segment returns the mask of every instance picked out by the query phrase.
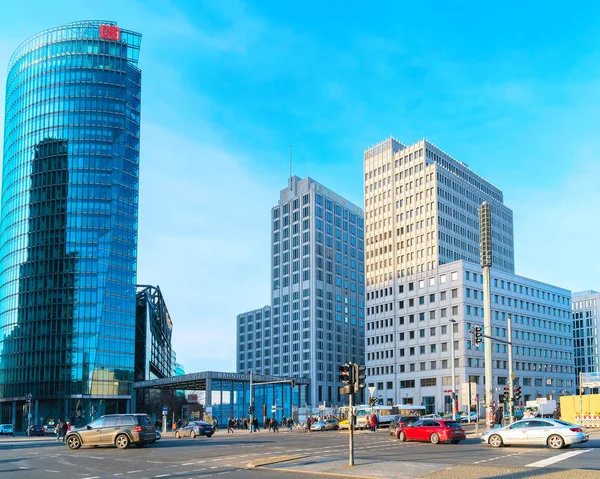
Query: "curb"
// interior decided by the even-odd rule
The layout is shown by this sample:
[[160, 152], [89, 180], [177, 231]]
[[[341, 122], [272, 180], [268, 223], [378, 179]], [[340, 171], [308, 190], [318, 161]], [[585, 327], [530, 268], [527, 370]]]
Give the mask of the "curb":
[[269, 467], [268, 470], [288, 473], [305, 474], [325, 476], [335, 477], [339, 477], [357, 479], [382, 479], [376, 476], [354, 475], [355, 474], [350, 475], [343, 473], [324, 472], [316, 471], [310, 471], [295, 469], [280, 468], [274, 467]]
[[307, 455], [290, 455], [286, 456], [279, 456], [268, 458], [262, 459], [258, 459], [250, 462], [246, 464], [246, 468], [255, 468], [278, 463], [290, 461], [307, 457], [310, 457]]

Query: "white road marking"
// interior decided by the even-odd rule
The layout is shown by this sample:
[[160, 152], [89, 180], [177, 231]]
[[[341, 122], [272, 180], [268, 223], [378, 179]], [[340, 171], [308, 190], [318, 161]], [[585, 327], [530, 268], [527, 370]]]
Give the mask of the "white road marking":
[[192, 462], [193, 463], [186, 463], [180, 465], [182, 466], [186, 466], [196, 464]]
[[556, 463], [576, 456], [591, 451], [591, 449], [572, 451], [558, 455], [559, 456], [549, 457], [549, 458], [525, 465], [525, 467], [537, 467], [542, 468]]
[[128, 471], [127, 474], [131, 474], [139, 472], [141, 472], [144, 470], [134, 470], [132, 471]]
[[45, 470], [45, 472], [58, 473], [60, 473], [60, 471], [50, 470]]
[[156, 478], [166, 477], [170, 475], [171, 474], [165, 474], [161, 475], [153, 476]]

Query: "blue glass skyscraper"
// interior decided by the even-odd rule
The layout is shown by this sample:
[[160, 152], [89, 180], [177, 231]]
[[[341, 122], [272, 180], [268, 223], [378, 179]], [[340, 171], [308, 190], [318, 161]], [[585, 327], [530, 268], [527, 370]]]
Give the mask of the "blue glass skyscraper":
[[134, 367], [141, 71], [137, 67], [141, 34], [119, 28], [113, 21], [81, 21], [46, 30], [26, 40], [14, 53], [9, 62], [6, 89], [0, 240], [0, 399], [3, 423], [12, 422], [22, 429], [25, 417], [21, 406], [31, 394], [31, 423], [46, 423], [58, 419], [70, 419], [72, 423], [87, 423], [94, 414], [128, 411]]

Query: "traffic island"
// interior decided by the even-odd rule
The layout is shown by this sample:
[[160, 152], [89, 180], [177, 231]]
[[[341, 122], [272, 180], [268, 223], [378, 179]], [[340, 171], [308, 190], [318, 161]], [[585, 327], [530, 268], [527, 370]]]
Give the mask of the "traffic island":
[[515, 466], [490, 466], [470, 465], [462, 464], [448, 467], [428, 474], [422, 477], [422, 479], [446, 479], [450, 478], [473, 479], [497, 478], [508, 479], [515, 479], [538, 478], [542, 477], [545, 479], [595, 479], [599, 477], [597, 470], [565, 469], [553, 469], [545, 468], [541, 470]]
[[355, 466], [348, 466], [348, 459], [341, 459], [318, 456], [306, 456], [298, 460], [291, 460], [281, 464], [264, 466], [265, 470], [289, 473], [319, 475], [337, 477], [344, 477], [356, 479], [416, 479], [436, 470], [446, 468], [449, 464], [424, 464], [394, 461], [384, 461], [361, 459], [357, 459]]

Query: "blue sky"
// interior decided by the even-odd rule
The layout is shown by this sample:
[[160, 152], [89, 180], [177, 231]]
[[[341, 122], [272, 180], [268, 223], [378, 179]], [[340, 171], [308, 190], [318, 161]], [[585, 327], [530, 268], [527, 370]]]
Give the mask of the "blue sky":
[[[294, 146], [294, 174], [313, 178], [362, 206], [362, 157], [364, 149], [392, 135], [407, 144], [426, 138], [505, 191], [505, 202], [515, 213], [516, 273], [573, 290], [600, 289], [598, 241], [600, 234], [600, 174], [598, 121], [600, 100], [600, 6], [590, 1], [572, 9], [559, 2], [503, 2], [494, 6], [479, 2], [252, 1], [52, 1], [3, 2], [3, 3], [0, 18], [0, 82], [4, 87], [8, 58], [21, 41], [40, 30], [80, 19], [109, 19], [143, 34], [140, 63], [143, 73], [138, 282], [160, 285], [175, 323], [174, 343], [179, 359], [189, 372], [211, 369], [229, 371], [235, 368], [235, 315], [269, 303], [269, 214], [287, 180], [289, 144]], [[0, 102], [1, 123], [5, 106]]]

